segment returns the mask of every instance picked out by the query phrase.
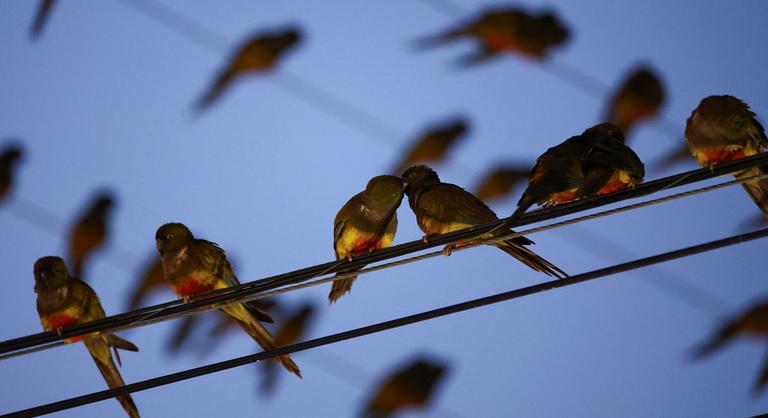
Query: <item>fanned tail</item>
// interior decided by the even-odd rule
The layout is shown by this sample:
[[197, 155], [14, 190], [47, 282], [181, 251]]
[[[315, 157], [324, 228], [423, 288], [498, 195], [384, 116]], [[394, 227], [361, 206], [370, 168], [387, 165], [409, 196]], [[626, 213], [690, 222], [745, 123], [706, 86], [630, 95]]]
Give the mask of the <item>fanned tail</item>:
[[[276, 341], [269, 331], [256, 319], [241, 304], [228, 306], [221, 309], [238, 320], [241, 326], [265, 351], [272, 350], [278, 347]], [[299, 368], [289, 355], [276, 356], [275, 358], [285, 369], [301, 378], [301, 373]]]
[[[329, 302], [333, 304], [334, 303], [345, 294], [350, 292], [353, 284], [357, 277], [356, 275], [351, 277], [334, 281], [332, 283], [332, 287], [328, 296]], [[357, 269], [339, 272], [338, 274], [343, 274], [352, 272], [360, 270], [359, 268]]]
[[[755, 203], [766, 216], [768, 216], [768, 177], [743, 183], [742, 185]], [[742, 172], [736, 175], [737, 178], [743, 178], [761, 175], [768, 174], [768, 166], [758, 166]]]
[[[115, 388], [124, 386], [124, 382], [111, 355], [109, 346], [103, 337], [93, 337], [83, 340], [86, 346], [109, 388]], [[130, 418], [140, 418], [137, 407], [130, 395], [120, 395], [116, 397]]]
[[553, 264], [532, 251], [517, 243], [512, 240], [507, 240], [494, 244], [493, 244], [508, 254], [512, 256], [534, 270], [547, 274], [547, 275], [559, 278], [565, 278], [569, 275]]

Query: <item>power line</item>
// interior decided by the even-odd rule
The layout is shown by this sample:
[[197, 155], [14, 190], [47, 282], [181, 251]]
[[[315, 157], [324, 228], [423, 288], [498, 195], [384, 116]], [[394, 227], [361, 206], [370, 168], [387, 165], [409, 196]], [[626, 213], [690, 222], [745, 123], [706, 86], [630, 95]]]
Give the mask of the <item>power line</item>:
[[128, 394], [186, 380], [272, 358], [360, 337], [494, 304], [580, 283], [632, 270], [721, 248], [754, 240], [768, 236], [768, 227], [757, 231], [733, 236], [618, 264], [584, 273], [564, 279], [555, 280], [435, 309], [326, 336], [282, 347], [272, 350], [215, 363], [130, 384], [113, 389], [105, 390], [7, 414], [2, 417], [23, 417], [47, 414], [111, 398], [115, 396]]
[[[436, 236], [426, 243], [420, 240], [413, 241], [377, 251], [350, 261], [338, 261], [326, 263], [207, 293], [186, 303], [177, 300], [116, 315], [88, 323], [65, 328], [59, 333], [50, 331], [0, 342], [0, 354], [16, 352], [59, 341], [66, 338], [96, 332], [113, 332], [119, 329], [138, 326], [199, 312], [234, 303], [240, 303], [260, 293], [263, 298], [276, 289], [301, 283], [320, 276], [384, 261], [453, 242], [464, 240], [471, 240], [496, 229], [507, 220], [501, 220], [475, 227]], [[525, 215], [512, 226], [519, 226], [539, 222], [672, 188], [766, 163], [768, 159], [768, 152], [758, 155], [726, 163], [712, 169], [699, 169], [663, 178], [639, 185], [633, 189], [628, 189], [609, 195], [568, 203], [552, 208], [535, 210]], [[537, 228], [544, 230], [657, 203], [679, 197], [684, 197], [736, 184], [748, 179], [738, 179], [729, 182], [633, 205]], [[401, 260], [385, 265], [370, 267], [357, 274], [390, 267], [406, 262]], [[440, 251], [411, 258], [408, 262], [439, 255]], [[530, 234], [535, 230], [528, 230], [513, 235]], [[482, 241], [488, 243], [501, 238]], [[0, 357], [7, 358], [15, 355], [11, 354]], [[320, 279], [326, 281], [333, 279]]]

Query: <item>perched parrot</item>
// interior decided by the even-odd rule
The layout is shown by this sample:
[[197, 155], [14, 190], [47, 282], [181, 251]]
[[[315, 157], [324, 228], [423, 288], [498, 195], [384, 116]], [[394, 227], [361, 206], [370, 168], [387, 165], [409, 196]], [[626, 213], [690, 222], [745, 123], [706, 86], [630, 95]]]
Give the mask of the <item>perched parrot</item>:
[[[719, 163], [755, 155], [768, 150], [768, 141], [764, 129], [746, 103], [735, 97], [734, 96], [710, 96], [703, 99], [687, 121], [685, 135], [689, 149], [702, 167], [712, 167]], [[768, 177], [743, 183], [744, 188], [763, 213], [768, 217]], [[745, 178], [768, 173], [768, 163], [733, 174], [737, 178]]]
[[[730, 342], [737, 337], [745, 335], [758, 336], [764, 339], [768, 337], [768, 300], [764, 300], [751, 307], [739, 317], [727, 323], [716, 331], [714, 335], [706, 342], [695, 348], [694, 353], [694, 358], [700, 358], [711, 354]], [[766, 358], [762, 371], [755, 385], [755, 392], [763, 389], [768, 381], [768, 358]]]
[[580, 198], [606, 194], [634, 186], [642, 181], [644, 176], [644, 165], [636, 154], [628, 146], [624, 145], [624, 136], [618, 127], [610, 123], [602, 123], [585, 130], [581, 135], [575, 136], [554, 147], [550, 148], [538, 158], [529, 178], [528, 186], [517, 204], [518, 208], [504, 226], [510, 225], [518, 219], [535, 203], [545, 206], [550, 206]]
[[[185, 299], [204, 292], [240, 285], [224, 252], [217, 244], [201, 239], [196, 239], [188, 228], [180, 223], [169, 223], [159, 227], [156, 233], [156, 243], [160, 256], [165, 278], [170, 284], [174, 293]], [[222, 311], [236, 319], [244, 330], [265, 350], [275, 349], [277, 345], [273, 337], [259, 321], [272, 322], [271, 317], [251, 302], [222, 307]], [[275, 357], [290, 372], [301, 378], [300, 370], [289, 355]]]
[[156, 254], [152, 254], [141, 275], [141, 279], [137, 283], [129, 299], [129, 304], [128, 309], [133, 310], [139, 308], [143, 303], [148, 294], [156, 290], [166, 289], [166, 286], [163, 274], [162, 265], [159, 258]]
[[632, 127], [640, 121], [654, 117], [664, 102], [665, 98], [664, 88], [658, 76], [649, 68], [641, 67], [634, 70], [627, 76], [622, 85], [610, 100], [604, 120], [616, 124], [627, 136]]
[[108, 235], [108, 219], [111, 213], [113, 206], [113, 196], [109, 193], [100, 193], [89, 207], [79, 218], [72, 228], [69, 235], [69, 260], [75, 276], [82, 278], [85, 264], [92, 253], [104, 245]]
[[16, 164], [20, 161], [23, 155], [23, 152], [21, 148], [15, 145], [10, 145], [5, 147], [0, 154], [0, 203], [7, 199], [13, 189], [15, 181], [14, 176]]
[[530, 172], [530, 168], [522, 165], [510, 164], [503, 164], [492, 169], [479, 183], [475, 190], [475, 194], [480, 200], [487, 201], [502, 198], [510, 194], [516, 185], [526, 181]]
[[250, 38], [236, 53], [230, 60], [229, 64], [220, 72], [214, 82], [197, 104], [198, 111], [203, 111], [215, 101], [234, 79], [249, 73], [262, 73], [272, 70], [284, 53], [293, 48], [301, 39], [301, 32], [296, 28], [288, 28], [281, 30], [258, 34]]
[[52, 9], [55, 3], [55, 0], [40, 0], [38, 8], [32, 25], [30, 31], [30, 35], [32, 39], [37, 39], [42, 33], [49, 18]]
[[468, 128], [468, 121], [461, 119], [457, 119], [430, 129], [417, 138], [410, 146], [403, 158], [397, 165], [393, 173], [399, 174], [409, 167], [417, 163], [425, 163], [430, 162], [434, 163], [442, 161], [450, 149], [454, 147], [459, 140], [465, 135]]
[[[299, 307], [283, 324], [276, 332], [275, 336], [278, 346], [285, 346], [293, 344], [299, 341], [306, 333], [312, 318], [315, 314], [315, 307], [310, 303], [306, 303]], [[264, 363], [263, 378], [260, 387], [263, 394], [267, 395], [273, 392], [276, 385], [277, 374], [275, 372], [275, 361], [268, 361]]]
[[[447, 233], [498, 220], [496, 214], [484, 203], [475, 196], [456, 185], [441, 182], [437, 174], [431, 169], [425, 166], [414, 166], [405, 171], [402, 177], [406, 185], [405, 192], [408, 197], [409, 204], [416, 216], [418, 225], [425, 234], [424, 239], [428, 239], [431, 235]], [[568, 274], [524, 246], [534, 242], [522, 236], [493, 244], [508, 254], [535, 270], [556, 277], [564, 277]], [[459, 247], [465, 243], [457, 243], [446, 246], [444, 252], [449, 255], [451, 249]]]
[[423, 47], [428, 47], [454, 41], [461, 38], [468, 37], [474, 38], [480, 42], [480, 48], [475, 54], [465, 57], [461, 62], [464, 66], [483, 62], [498, 55], [503, 52], [515, 53], [534, 60], [543, 60], [553, 47], [563, 44], [568, 39], [568, 31], [555, 15], [549, 11], [536, 15], [517, 9], [506, 8], [490, 10], [470, 22], [460, 25], [441, 34], [421, 40], [417, 43]]
[[426, 359], [418, 359], [401, 368], [396, 370], [383, 381], [367, 404], [361, 416], [367, 418], [386, 418], [405, 408], [422, 408], [427, 406], [434, 390], [446, 371], [446, 367]]
[[[403, 197], [403, 183], [401, 179], [395, 176], [383, 175], [372, 178], [368, 183], [365, 190], [352, 197], [338, 212], [334, 221], [334, 249], [337, 260], [350, 260], [354, 257], [369, 254], [375, 250], [391, 246], [397, 227], [397, 219], [396, 212], [400, 205]], [[351, 277], [334, 281], [328, 297], [330, 302], [334, 303], [342, 296], [350, 291], [356, 277]], [[349, 270], [342, 270], [338, 274], [350, 273], [361, 268]]]
[[[49, 256], [38, 259], [34, 266], [35, 285], [34, 289], [37, 294], [37, 309], [43, 328], [47, 331], [53, 330], [60, 332], [62, 328], [85, 323], [106, 317], [106, 315], [94, 290], [81, 280], [71, 277], [64, 262], [60, 257]], [[113, 334], [105, 336], [95, 333], [65, 339], [69, 343], [83, 341], [102, 375], [110, 388], [124, 386], [124, 382], [113, 359], [110, 348], [114, 350], [119, 364], [120, 360], [117, 350], [139, 351], [134, 344]], [[135, 418], [140, 416], [137, 408], [130, 395], [115, 396], [129, 416]]]

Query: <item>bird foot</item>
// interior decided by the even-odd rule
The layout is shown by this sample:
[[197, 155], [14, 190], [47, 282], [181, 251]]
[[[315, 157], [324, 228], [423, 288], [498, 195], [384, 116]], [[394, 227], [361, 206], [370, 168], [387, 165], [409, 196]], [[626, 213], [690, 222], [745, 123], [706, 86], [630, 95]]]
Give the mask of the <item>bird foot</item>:
[[61, 337], [62, 333], [63, 327], [57, 327], [56, 329], [55, 327], [55, 331], [59, 337], [60, 335]]
[[353, 256], [350, 254], [351, 255], [347, 255], [346, 259], [348, 262], [352, 262], [353, 260]]

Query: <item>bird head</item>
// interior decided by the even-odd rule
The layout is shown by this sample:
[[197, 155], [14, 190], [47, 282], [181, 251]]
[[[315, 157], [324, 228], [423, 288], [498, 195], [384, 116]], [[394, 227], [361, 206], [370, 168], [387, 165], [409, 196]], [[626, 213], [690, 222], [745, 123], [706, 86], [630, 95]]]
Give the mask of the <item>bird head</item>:
[[606, 122], [594, 126], [584, 131], [582, 135], [592, 138], [603, 137], [612, 137], [618, 140], [623, 143], [625, 142], [624, 136], [620, 128], [612, 123]]
[[369, 200], [373, 203], [389, 206], [399, 206], [404, 194], [404, 183], [402, 179], [398, 177], [390, 175], [382, 175], [373, 178], [369, 181], [366, 187], [366, 194]]
[[435, 171], [428, 167], [423, 165], [409, 167], [401, 176], [406, 185], [405, 191], [408, 195], [412, 190], [435, 184], [440, 183], [440, 179]]
[[23, 155], [23, 151], [20, 146], [16, 145], [11, 145], [6, 147], [0, 155], [0, 163], [5, 162], [9, 164], [16, 162], [21, 159]]
[[190, 243], [194, 238], [190, 230], [183, 223], [167, 223], [158, 228], [156, 235], [156, 244], [158, 251], [161, 255], [170, 252], [178, 250]]
[[35, 284], [34, 289], [36, 293], [39, 293], [66, 286], [70, 278], [68, 270], [65, 263], [62, 258], [55, 256], [46, 256], [37, 260], [34, 266], [34, 270]]

